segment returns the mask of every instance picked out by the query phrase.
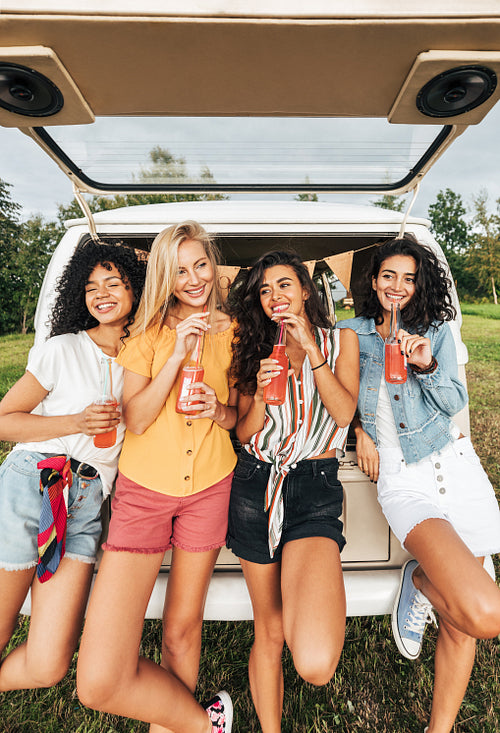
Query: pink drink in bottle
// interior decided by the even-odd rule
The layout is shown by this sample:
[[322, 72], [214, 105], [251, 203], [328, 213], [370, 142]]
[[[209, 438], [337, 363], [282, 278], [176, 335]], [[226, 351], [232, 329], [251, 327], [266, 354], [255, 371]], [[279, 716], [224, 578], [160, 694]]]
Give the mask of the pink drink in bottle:
[[202, 382], [204, 378], [204, 369], [201, 364], [204, 342], [204, 332], [198, 336], [196, 350], [196, 355], [195, 359], [190, 361], [183, 369], [181, 375], [181, 382], [177, 398], [176, 407], [176, 412], [188, 416], [195, 416], [200, 411], [189, 409], [194, 405], [201, 404], [201, 401], [193, 399], [188, 402], [181, 403], [181, 400], [201, 392], [201, 388], [190, 389], [191, 384], [198, 382]]
[[191, 362], [183, 368], [181, 376], [181, 382], [177, 399], [176, 408], [176, 412], [188, 416], [192, 416], [196, 415], [198, 411], [189, 410], [192, 405], [200, 404], [200, 401], [193, 399], [186, 403], [181, 403], [180, 400], [201, 392], [201, 389], [190, 389], [190, 385], [194, 383], [203, 381], [204, 377], [204, 367], [197, 366], [195, 362]]
[[[100, 375], [101, 395], [99, 399], [95, 401], [95, 404], [102, 405], [110, 405], [117, 406], [117, 401], [112, 392], [112, 380], [111, 365], [112, 361], [110, 358], [102, 357], [100, 363]], [[115, 444], [117, 432], [116, 427], [107, 432], [95, 435], [93, 439], [94, 445], [99, 448], [106, 448], [111, 447]]]
[[400, 305], [391, 303], [390, 335], [385, 341], [385, 379], [387, 383], [400, 384], [406, 382], [407, 378], [407, 373], [406, 358], [401, 352], [401, 345], [397, 340], [397, 333], [400, 327]]
[[288, 378], [288, 358], [285, 352], [286, 324], [281, 320], [278, 328], [276, 340], [270, 358], [275, 359], [282, 368], [279, 374], [271, 379], [271, 381], [264, 389], [263, 399], [266, 404], [275, 405], [280, 405], [285, 402], [287, 382]]

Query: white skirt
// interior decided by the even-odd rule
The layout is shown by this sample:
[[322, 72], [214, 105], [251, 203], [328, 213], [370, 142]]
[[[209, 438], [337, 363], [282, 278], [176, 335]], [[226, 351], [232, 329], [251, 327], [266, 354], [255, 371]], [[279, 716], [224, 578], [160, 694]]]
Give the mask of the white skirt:
[[480, 557], [500, 552], [500, 510], [494, 491], [469, 438], [463, 437], [449, 444], [443, 449], [415, 463], [406, 464], [400, 447], [381, 447], [379, 452], [380, 458], [380, 468], [378, 484], [378, 500], [392, 530], [403, 546], [408, 534], [413, 528], [426, 519], [437, 518], [448, 521], [474, 555]]

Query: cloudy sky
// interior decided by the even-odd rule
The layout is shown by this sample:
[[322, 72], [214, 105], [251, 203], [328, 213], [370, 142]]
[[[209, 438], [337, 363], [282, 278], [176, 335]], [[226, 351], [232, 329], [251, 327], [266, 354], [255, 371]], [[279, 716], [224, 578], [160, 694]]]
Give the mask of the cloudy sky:
[[[448, 187], [461, 194], [466, 204], [470, 204], [473, 196], [483, 188], [489, 193], [491, 208], [500, 194], [500, 104], [497, 104], [480, 125], [469, 127], [451, 146], [438, 161], [424, 180], [412, 213], [418, 216], [426, 216], [429, 204], [433, 202], [439, 190]], [[13, 185], [11, 192], [13, 199], [23, 206], [23, 219], [34, 213], [40, 213], [47, 218], [55, 218], [58, 203], [69, 203], [72, 197], [71, 184], [62, 172], [31, 139], [14, 129], [0, 127], [0, 178]], [[320, 200], [330, 200], [368, 203], [374, 196], [320, 196]]]

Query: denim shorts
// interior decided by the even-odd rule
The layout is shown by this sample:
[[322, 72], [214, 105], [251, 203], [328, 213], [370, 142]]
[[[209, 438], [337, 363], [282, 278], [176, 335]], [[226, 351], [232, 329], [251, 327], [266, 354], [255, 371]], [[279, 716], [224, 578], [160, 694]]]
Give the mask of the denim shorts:
[[144, 487], [119, 472], [111, 509], [111, 518], [107, 541], [103, 546], [103, 550], [147, 554], [163, 552], [175, 546], [188, 552], [204, 552], [224, 546], [227, 532], [227, 521], [229, 498], [231, 487], [232, 472], [215, 484], [196, 493], [179, 497], [167, 495]]
[[242, 450], [235, 469], [230, 498], [227, 545], [239, 558], [264, 565], [280, 560], [283, 545], [289, 541], [317, 536], [330, 538], [338, 544], [340, 552], [344, 548], [343, 524], [340, 519], [343, 503], [343, 488], [337, 477], [338, 469], [338, 459], [334, 458], [304, 460], [292, 465], [283, 483], [284, 517], [281, 541], [271, 559], [268, 546], [268, 513], [265, 509], [265, 495], [271, 465], [259, 460]]
[[377, 487], [379, 503], [392, 530], [403, 546], [409, 533], [420, 523], [431, 518], [442, 519], [449, 522], [473, 554], [480, 557], [500, 552], [500, 512], [493, 488], [468, 437], [463, 437], [450, 443], [442, 450], [432, 454], [415, 463], [406, 464], [400, 447], [380, 447], [380, 473]]
[[[46, 458], [45, 454], [21, 450], [13, 450], [0, 467], [0, 568], [7, 570], [24, 570], [36, 566], [38, 561], [38, 547], [37, 540], [42, 497], [40, 490], [40, 471], [36, 464]], [[103, 499], [101, 478], [98, 476], [92, 479], [81, 477], [73, 472], [73, 481], [69, 492], [66, 549], [65, 557], [89, 563], [95, 562], [101, 531], [101, 519], [100, 512]]]

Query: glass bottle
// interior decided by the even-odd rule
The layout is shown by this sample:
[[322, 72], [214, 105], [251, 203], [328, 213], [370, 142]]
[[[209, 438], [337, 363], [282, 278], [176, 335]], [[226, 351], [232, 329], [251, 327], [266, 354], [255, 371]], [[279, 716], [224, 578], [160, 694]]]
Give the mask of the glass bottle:
[[204, 345], [205, 332], [203, 331], [198, 337], [195, 351], [193, 352], [190, 361], [182, 368], [180, 385], [177, 398], [176, 407], [176, 412], [188, 416], [193, 416], [200, 413], [197, 411], [193, 411], [191, 406], [201, 404], [201, 400], [190, 400], [187, 402], [180, 402], [184, 399], [202, 391], [200, 388], [191, 389], [191, 384], [204, 381], [204, 369], [201, 365]]
[[[112, 359], [108, 357], [101, 357], [100, 362], [100, 396], [95, 402], [95, 404], [102, 405], [110, 405], [117, 406], [117, 401], [112, 392]], [[116, 442], [117, 430], [115, 426], [108, 432], [95, 435], [93, 439], [94, 445], [99, 448], [105, 448], [112, 447]]]
[[406, 382], [407, 376], [406, 356], [401, 353], [401, 345], [397, 339], [397, 334], [401, 326], [401, 319], [399, 303], [395, 304], [391, 302], [390, 333], [385, 342], [385, 378], [386, 382], [394, 384], [400, 384]]
[[278, 375], [272, 378], [270, 383], [264, 387], [263, 399], [266, 404], [275, 405], [280, 405], [285, 402], [288, 377], [288, 358], [285, 351], [286, 343], [286, 325], [282, 319], [278, 325], [274, 346], [270, 358], [275, 359], [282, 368]]

